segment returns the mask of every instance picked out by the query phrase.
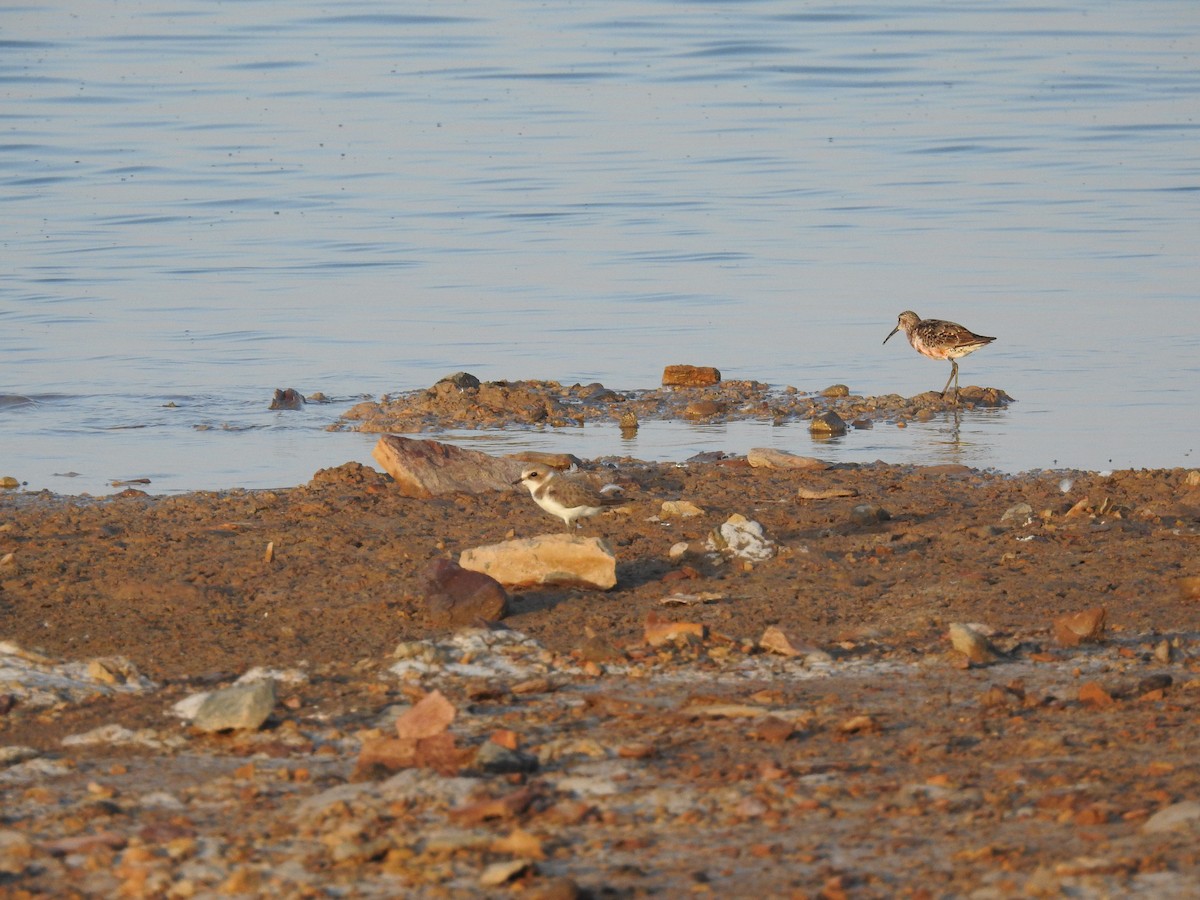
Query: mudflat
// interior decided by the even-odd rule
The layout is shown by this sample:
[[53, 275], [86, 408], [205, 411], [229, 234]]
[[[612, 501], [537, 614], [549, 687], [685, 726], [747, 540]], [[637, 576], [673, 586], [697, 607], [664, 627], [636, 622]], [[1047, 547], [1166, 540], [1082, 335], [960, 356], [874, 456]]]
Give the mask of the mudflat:
[[[503, 621], [454, 631], [432, 627], [425, 604], [430, 564], [479, 546], [564, 530], [521, 489], [414, 499], [401, 496], [386, 475], [355, 464], [326, 469], [298, 488], [153, 496], [131, 489], [103, 498], [5, 492], [0, 503], [0, 893], [10, 896], [449, 896], [610, 897], [698, 894], [821, 897], [1195, 896], [1200, 893], [1200, 598], [1200, 475], [1194, 470], [998, 474], [954, 466], [845, 465], [811, 470], [769, 468], [719, 456], [679, 465], [612, 459], [584, 463], [585, 472], [622, 484], [627, 503], [586, 521], [579, 533], [603, 538], [617, 559], [617, 586], [607, 591], [555, 588], [514, 589]], [[209, 732], [195, 728], [174, 706], [256, 670], [275, 684], [278, 701], [261, 727]], [[406, 709], [437, 691], [453, 712], [440, 753], [372, 764], [363, 750], [388, 746]], [[712, 537], [735, 514], [761, 526], [761, 553], [739, 555]]]

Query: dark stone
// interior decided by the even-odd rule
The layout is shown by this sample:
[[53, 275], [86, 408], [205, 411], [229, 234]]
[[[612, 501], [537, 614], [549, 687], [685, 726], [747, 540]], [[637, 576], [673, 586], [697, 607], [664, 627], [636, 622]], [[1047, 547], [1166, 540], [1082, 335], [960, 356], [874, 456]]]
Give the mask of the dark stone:
[[305, 404], [305, 397], [293, 388], [285, 389], [275, 389], [273, 399], [269, 409], [274, 410], [296, 410], [302, 408]]
[[509, 595], [500, 583], [487, 574], [466, 569], [448, 559], [437, 559], [429, 566], [424, 599], [431, 624], [438, 627], [461, 627], [497, 621], [509, 615]]
[[449, 383], [460, 389], [478, 389], [481, 383], [478, 378], [466, 372], [457, 372], [439, 380], [437, 384]]

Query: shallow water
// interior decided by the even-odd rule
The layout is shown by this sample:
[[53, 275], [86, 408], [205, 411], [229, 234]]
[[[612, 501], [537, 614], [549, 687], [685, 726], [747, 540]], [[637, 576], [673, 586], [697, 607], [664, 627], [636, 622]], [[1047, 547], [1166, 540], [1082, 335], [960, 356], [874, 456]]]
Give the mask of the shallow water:
[[[939, 389], [949, 370], [884, 337], [902, 309], [955, 320], [998, 341], [961, 362], [962, 382], [1002, 387], [1019, 403], [902, 429], [882, 425], [816, 446], [803, 425], [646, 426], [628, 443], [614, 427], [455, 436], [484, 450], [545, 449], [663, 459], [764, 445], [841, 460], [952, 461], [1002, 469], [1196, 466], [1200, 345], [1196, 216], [1200, 184], [1200, 13], [1192, 2], [838, 4], [623, 2], [584, 4], [501, 1], [434, 5], [155, 1], [140, 3], [73, 2], [0, 8], [0, 225], [7, 271], [0, 283], [0, 473], [60, 492], [108, 492], [111, 479], [151, 478], [150, 491], [295, 485], [320, 467], [368, 457], [375, 438], [322, 430], [360, 397], [426, 386], [458, 369], [485, 379], [547, 378], [627, 389], [655, 387], [667, 363], [715, 364], [726, 375], [816, 391], [838, 381], [865, 395]], [[323, 392], [334, 401], [291, 413], [267, 410], [274, 387]]]

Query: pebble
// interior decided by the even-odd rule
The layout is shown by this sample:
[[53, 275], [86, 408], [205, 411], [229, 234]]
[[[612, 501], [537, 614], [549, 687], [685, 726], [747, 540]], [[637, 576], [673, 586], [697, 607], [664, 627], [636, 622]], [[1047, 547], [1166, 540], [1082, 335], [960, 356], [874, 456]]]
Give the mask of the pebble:
[[1053, 630], [1056, 642], [1062, 646], [1076, 646], [1082, 643], [1099, 641], [1103, 635], [1105, 624], [1106, 610], [1103, 606], [1077, 613], [1060, 616], [1053, 621]]
[[1142, 832], [1153, 834], [1186, 831], [1195, 831], [1200, 832], [1200, 802], [1188, 800], [1175, 803], [1160, 810], [1150, 817], [1142, 826]]
[[979, 665], [986, 665], [999, 660], [998, 655], [988, 638], [970, 625], [958, 623], [951, 623], [948, 630], [949, 637], [955, 650], [959, 651], [972, 663]]
[[740, 514], [733, 514], [720, 526], [710, 533], [706, 546], [709, 550], [726, 553], [732, 556], [754, 562], [768, 560], [775, 556], [777, 550], [773, 541], [766, 537], [761, 524]]
[[851, 522], [856, 525], [867, 526], [881, 523], [892, 518], [890, 512], [883, 508], [873, 504], [859, 504], [852, 508], [849, 517]]
[[663, 502], [661, 506], [661, 512], [663, 516], [679, 518], [690, 518], [703, 515], [705, 511], [694, 503], [690, 501], [682, 500], [669, 500]]
[[1033, 520], [1033, 509], [1030, 504], [1022, 502], [1014, 505], [1005, 511], [1001, 517], [1000, 522], [1003, 525], [1022, 526], [1030, 524]]
[[845, 434], [847, 430], [846, 422], [835, 412], [831, 410], [815, 415], [809, 424], [809, 429], [813, 434], [827, 436], [837, 436]]
[[501, 583], [486, 573], [469, 570], [450, 560], [437, 558], [427, 568], [424, 601], [431, 624], [437, 627], [457, 627], [501, 620], [509, 614], [510, 596]]
[[211, 692], [204, 699], [197, 710], [192, 723], [193, 727], [204, 732], [214, 732], [228, 730], [254, 730], [259, 728], [271, 714], [276, 701], [276, 689], [274, 680], [264, 680], [249, 684], [237, 685]]

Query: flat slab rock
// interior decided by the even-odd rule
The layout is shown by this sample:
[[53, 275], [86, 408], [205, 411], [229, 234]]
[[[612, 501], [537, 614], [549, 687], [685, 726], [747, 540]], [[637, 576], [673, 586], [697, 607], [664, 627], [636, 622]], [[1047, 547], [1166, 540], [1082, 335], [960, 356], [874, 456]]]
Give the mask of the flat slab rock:
[[499, 457], [431, 440], [409, 438], [396, 435], [386, 435], [380, 438], [372, 452], [372, 456], [394, 480], [401, 494], [416, 498], [426, 498], [441, 494], [457, 492], [477, 493], [512, 490], [512, 482], [519, 477], [523, 464], [520, 460]]
[[612, 550], [603, 539], [565, 534], [548, 534], [469, 549], [460, 554], [459, 564], [465, 569], [485, 573], [507, 587], [527, 587], [545, 585], [582, 587], [608, 590], [616, 585], [616, 560]]

